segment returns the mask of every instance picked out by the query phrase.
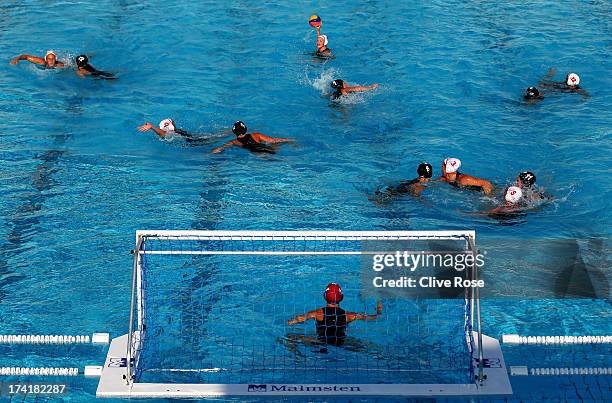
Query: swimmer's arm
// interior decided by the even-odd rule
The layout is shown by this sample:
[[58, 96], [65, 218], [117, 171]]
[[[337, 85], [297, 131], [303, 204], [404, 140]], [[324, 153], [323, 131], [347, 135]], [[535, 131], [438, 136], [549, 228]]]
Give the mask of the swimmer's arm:
[[29, 55], [25, 54], [21, 54], [23, 55], [18, 56], [13, 59], [12, 59], [10, 63], [14, 65], [18, 63], [21, 60], [26, 60], [29, 62], [40, 65], [45, 64], [45, 60], [39, 57]]
[[590, 97], [589, 93], [585, 90], [581, 88], [580, 88], [576, 91], [584, 98], [590, 98]]
[[502, 205], [481, 213], [481, 215], [487, 215], [494, 218], [499, 215], [511, 215], [520, 213], [522, 209], [518, 206], [510, 206]]
[[210, 152], [210, 154], [215, 153], [219, 153], [223, 151], [225, 149], [231, 147], [237, 143], [237, 140], [231, 140], [223, 145], [214, 149]]
[[487, 180], [464, 175], [461, 181], [461, 186], [477, 186], [481, 187], [486, 195], [490, 195], [493, 191], [493, 184]]
[[482, 183], [483, 190], [486, 195], [491, 195], [493, 192], [494, 187], [492, 183], [488, 181], [484, 180], [483, 181], [483, 185]]
[[418, 195], [419, 197], [425, 188], [424, 186], [419, 183], [417, 184], [415, 184], [410, 187], [411, 194], [418, 197]]
[[292, 325], [305, 322], [307, 320], [311, 319], [315, 319], [319, 313], [320, 310], [315, 310], [309, 312], [305, 314], [295, 316], [294, 318], [287, 321], [287, 325]]
[[380, 85], [378, 84], [373, 84], [369, 86], [352, 86], [343, 88], [343, 90], [347, 92], [347, 93], [356, 92], [363, 92], [375, 89]]
[[147, 122], [141, 126], [137, 127], [140, 132], [145, 132], [149, 130], [152, 130], [162, 138], [164, 138], [167, 134], [166, 132], [162, 130], [148, 122]]
[[357, 320], [363, 320], [367, 321], [376, 320], [381, 314], [382, 316], [383, 305], [382, 307], [382, 302], [378, 301], [377, 303], [377, 307], [376, 314], [357, 313], [353, 312], [346, 312], [347, 322], [351, 322]]
[[562, 89], [567, 89], [567, 86], [565, 82], [549, 81], [541, 81], [539, 85], [543, 88]]
[[295, 140], [288, 138], [272, 137], [259, 133], [252, 133], [252, 135], [257, 138], [256, 139], [257, 141], [261, 141], [272, 144], [279, 143], [290, 143], [295, 142]]
[[550, 68], [545, 77], [540, 80], [539, 84], [541, 87], [545, 87], [552, 88], [558, 87], [559, 83], [551, 81], [554, 76], [555, 76], [557, 71], [556, 68]]
[[90, 74], [94, 75], [93, 76], [106, 79], [116, 79], [116, 78], [113, 73], [106, 72], [104, 71], [96, 70]]
[[507, 208], [506, 207], [502, 205], [503, 206], [498, 206], [489, 210], [478, 212], [474, 212], [473, 215], [487, 215], [496, 214], [500, 213], [507, 212]]

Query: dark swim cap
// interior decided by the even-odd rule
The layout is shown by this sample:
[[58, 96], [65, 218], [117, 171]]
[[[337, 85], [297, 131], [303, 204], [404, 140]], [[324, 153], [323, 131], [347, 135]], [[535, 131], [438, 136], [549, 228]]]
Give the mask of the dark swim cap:
[[241, 121], [237, 121], [233, 124], [232, 131], [234, 135], [239, 136], [246, 134], [247, 132], [247, 126]]
[[332, 81], [331, 86], [332, 88], [336, 89], [340, 89], [344, 88], [344, 81], [340, 79], [335, 79], [337, 80]]
[[341, 288], [339, 284], [335, 283], [329, 283], [325, 290], [324, 295], [325, 300], [329, 303], [337, 304], [343, 300], [344, 296]]
[[80, 55], [76, 57], [76, 63], [78, 67], [83, 67], [87, 65], [88, 63], [88, 57], [85, 55]]
[[428, 163], [420, 163], [417, 169], [417, 172], [420, 177], [431, 178], [433, 174], [433, 171], [432, 166]]
[[525, 94], [525, 98], [530, 99], [536, 98], [540, 96], [540, 94], [539, 90], [535, 87], [532, 86], [527, 88]]
[[536, 181], [536, 177], [532, 172], [526, 171], [519, 174], [519, 178], [523, 184], [527, 187], [531, 187]]

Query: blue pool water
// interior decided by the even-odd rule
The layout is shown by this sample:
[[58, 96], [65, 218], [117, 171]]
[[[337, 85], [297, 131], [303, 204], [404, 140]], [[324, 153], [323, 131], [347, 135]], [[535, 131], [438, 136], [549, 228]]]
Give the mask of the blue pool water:
[[[609, 251], [612, 170], [608, 167], [611, 153], [610, 3], [605, 1], [487, 2], [434, 1], [421, 4], [382, 1], [288, 2], [126, 2], [5, 2], [0, 7], [2, 55], [0, 89], [0, 334], [81, 334], [105, 330], [117, 337], [127, 329], [131, 255], [135, 229], [354, 229], [399, 230], [476, 229], [479, 245], [497, 258], [487, 260], [486, 274], [512, 282], [550, 258], [545, 252], [515, 247], [521, 240], [532, 246], [554, 239], [578, 239], [582, 257], [592, 263], [602, 258], [582, 240], [602, 240]], [[407, 197], [380, 206], [367, 199], [377, 187], [414, 177], [416, 165], [423, 159], [433, 164], [438, 176], [441, 159], [450, 156], [461, 158], [464, 172], [488, 178], [503, 188], [522, 170], [531, 169], [556, 200], [518, 219], [502, 222], [469, 213], [494, 206], [493, 199], [445, 187], [429, 190], [422, 201]], [[483, 300], [483, 322], [487, 335], [612, 334], [610, 301], [585, 299], [505, 300]], [[284, 146], [275, 156], [261, 157], [233, 148], [218, 156], [206, 153], [230, 137], [219, 137], [197, 148], [179, 140], [163, 141], [134, 129], [145, 121], [156, 122], [170, 116], [183, 128], [204, 133], [219, 133], [240, 118], [254, 131], [295, 138], [298, 146]], [[602, 399], [611, 396], [610, 376], [585, 379], [512, 380], [516, 399]], [[101, 348], [3, 348], [0, 366], [77, 366], [102, 363], [106, 352]], [[120, 79], [110, 82], [79, 79], [72, 70], [46, 72], [26, 63], [11, 67], [7, 60], [21, 53], [43, 54], [50, 47], [64, 60], [86, 52], [94, 66], [116, 73]], [[529, 106], [520, 102], [521, 91], [543, 77], [554, 66], [559, 80], [570, 70], [578, 73], [591, 98], [570, 94], [548, 94], [543, 102]], [[305, 19], [314, 12], [321, 14], [336, 60], [322, 64], [305, 54], [313, 49], [314, 36]], [[380, 83], [380, 89], [333, 105], [324, 94], [333, 77], [361, 84]], [[95, 393], [96, 380], [72, 380], [70, 400], [89, 401]], [[506, 349], [509, 365], [532, 365], [533, 350]], [[591, 366], [581, 353], [559, 366]]]

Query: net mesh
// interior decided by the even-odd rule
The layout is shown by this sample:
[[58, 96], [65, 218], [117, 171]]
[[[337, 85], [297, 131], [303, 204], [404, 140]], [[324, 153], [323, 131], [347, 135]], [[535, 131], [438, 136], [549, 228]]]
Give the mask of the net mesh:
[[[142, 337], [138, 344], [136, 373], [138, 382], [175, 383], [466, 383], [472, 382], [470, 346], [466, 341], [466, 324], [469, 320], [469, 308], [464, 298], [448, 300], [426, 300], [391, 298], [381, 300], [384, 313], [376, 320], [350, 322], [346, 329], [346, 338], [341, 346], [331, 345], [317, 336], [314, 320], [290, 326], [287, 321], [295, 316], [325, 306], [323, 292], [330, 281], [341, 284], [345, 296], [340, 306], [348, 312], [375, 314], [378, 300], [363, 294], [360, 283], [360, 255], [363, 240], [343, 238], [284, 239], [230, 238], [211, 239], [194, 236], [144, 238], [141, 255], [140, 304]], [[432, 247], [419, 240], [411, 240], [414, 250]]]

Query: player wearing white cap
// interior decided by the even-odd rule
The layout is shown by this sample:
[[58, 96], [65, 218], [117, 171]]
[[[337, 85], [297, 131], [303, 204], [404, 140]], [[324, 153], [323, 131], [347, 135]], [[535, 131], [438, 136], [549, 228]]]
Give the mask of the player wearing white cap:
[[490, 195], [494, 189], [492, 183], [487, 180], [461, 173], [458, 171], [461, 166], [461, 161], [456, 158], [446, 158], [442, 164], [442, 176], [437, 180], [446, 182], [453, 186], [460, 188], [465, 188], [475, 190], [482, 190], [485, 194]]
[[14, 65], [18, 64], [19, 61], [24, 60], [34, 64], [44, 66], [42, 67], [51, 69], [56, 68], [61, 68], [65, 66], [63, 62], [58, 61], [56, 53], [52, 50], [48, 50], [45, 54], [44, 58], [39, 57], [25, 54], [23, 54], [14, 58], [10, 61], [10, 64]]
[[149, 130], [153, 130], [159, 137], [164, 138], [168, 135], [174, 133], [181, 134], [183, 133], [188, 134], [180, 129], [176, 129], [174, 121], [170, 118], [166, 118], [161, 121], [157, 127], [151, 123], [147, 122], [137, 128], [141, 132], [145, 132]]
[[317, 50], [315, 53], [316, 56], [320, 58], [327, 59], [335, 58], [331, 50], [327, 47], [328, 43], [328, 39], [327, 35], [322, 34], [317, 36], [317, 43], [316, 41]]
[[523, 196], [522, 190], [518, 187], [514, 186], [510, 186], [505, 189], [503, 197], [504, 197], [504, 204], [490, 210], [484, 212], [484, 214], [491, 215], [518, 213], [522, 209], [521, 203]]
[[554, 90], [557, 90], [567, 92], [573, 92], [578, 93], [585, 97], [589, 97], [588, 92], [579, 86], [581, 80], [579, 75], [575, 73], [571, 72], [567, 74], [564, 81], [552, 81], [552, 79], [556, 73], [556, 68], [551, 68], [548, 73], [546, 77], [540, 82], [540, 86]]
[[214, 134], [194, 134], [182, 129], [176, 127], [176, 124], [174, 120], [170, 118], [164, 119], [156, 126], [149, 122], [146, 122], [137, 128], [140, 132], [144, 132], [151, 130], [156, 133], [159, 137], [164, 138], [169, 136], [176, 135], [183, 137], [185, 141], [189, 142], [193, 145], [198, 145], [197, 143], [203, 144], [214, 138], [225, 136], [230, 130], [224, 130]]

